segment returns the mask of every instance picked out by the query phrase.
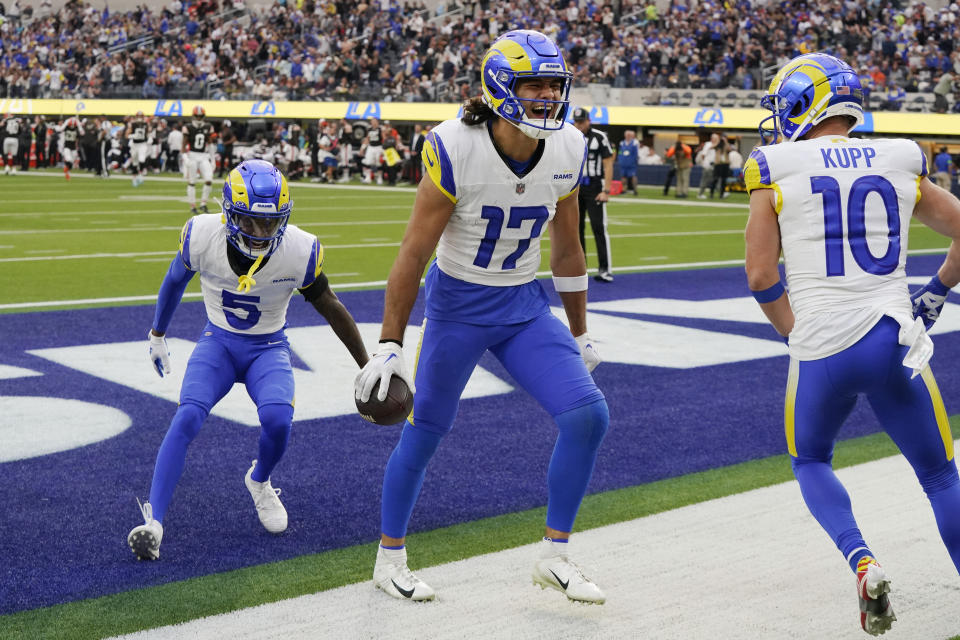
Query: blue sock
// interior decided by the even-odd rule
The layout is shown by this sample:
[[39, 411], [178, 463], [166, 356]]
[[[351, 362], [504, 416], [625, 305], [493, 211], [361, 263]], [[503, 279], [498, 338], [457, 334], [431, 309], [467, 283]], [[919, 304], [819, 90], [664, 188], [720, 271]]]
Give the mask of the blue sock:
[[853, 514], [849, 495], [833, 471], [829, 461], [793, 458], [792, 462], [793, 470], [799, 484], [803, 498], [811, 513], [834, 542], [852, 568], [856, 573], [858, 561], [866, 555], [872, 555], [863, 538]]
[[381, 532], [389, 537], [404, 538], [412, 511], [422, 486], [427, 465], [443, 436], [423, 429], [406, 422], [399, 441], [388, 460], [384, 475], [381, 508]]
[[264, 482], [269, 478], [272, 471], [284, 454], [291, 429], [294, 409], [292, 405], [286, 404], [269, 404], [258, 408], [258, 414], [261, 424], [261, 428], [259, 440], [257, 464], [251, 476], [255, 482]]
[[598, 450], [608, 427], [609, 415], [606, 401], [601, 399], [590, 404], [570, 410], [554, 417], [560, 430], [548, 468], [548, 502], [546, 524], [549, 528], [565, 532], [572, 531], [575, 518], [591, 477]]
[[917, 472], [920, 482], [930, 501], [941, 537], [959, 574], [960, 572], [960, 477], [958, 477], [955, 459], [950, 459], [937, 470]]
[[196, 405], [187, 403], [179, 406], [159, 449], [152, 481], [149, 501], [152, 507], [154, 519], [162, 523], [166, 511], [172, 498], [173, 493], [184, 469], [187, 448], [199, 431], [207, 415], [207, 411]]

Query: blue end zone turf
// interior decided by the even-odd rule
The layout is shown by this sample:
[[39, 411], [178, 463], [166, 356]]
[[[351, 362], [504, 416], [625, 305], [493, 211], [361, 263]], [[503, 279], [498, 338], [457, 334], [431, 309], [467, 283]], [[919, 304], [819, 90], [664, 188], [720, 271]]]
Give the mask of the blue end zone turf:
[[[148, 369], [145, 334], [154, 314], [150, 306], [0, 315], [0, 364], [41, 372], [41, 376], [0, 379], [0, 397], [33, 396], [74, 399], [120, 409], [132, 418], [133, 426], [114, 437], [67, 451], [0, 464], [0, 572], [0, 614], [118, 592], [371, 541], [378, 537], [379, 500], [383, 469], [400, 430], [371, 426], [356, 414], [294, 423], [289, 449], [273, 475], [291, 518], [288, 531], [277, 538], [261, 528], [242, 478], [256, 452], [257, 430], [212, 415], [188, 452], [187, 466], [167, 516], [160, 562], [138, 563], [125, 544], [127, 532], [141, 521], [134, 496], [147, 497], [156, 453], [174, 410], [173, 403], [123, 385], [112, 383], [26, 352], [33, 349], [133, 341], [143, 341], [142, 367]], [[785, 452], [781, 410], [788, 364], [783, 356], [687, 369], [605, 363], [594, 372], [608, 399], [611, 421], [590, 487], [591, 493], [629, 486]], [[522, 390], [504, 394], [462, 401], [457, 422], [430, 465], [421, 497], [414, 511], [411, 531], [420, 531], [546, 504], [546, 470], [555, 437], [555, 425]], [[611, 285], [591, 287], [591, 302], [642, 297], [701, 300], [749, 296], [742, 268], [622, 275]], [[937, 351], [933, 363], [948, 410], [956, 414], [960, 396], [960, 371], [949, 364], [960, 358], [960, 339], [957, 332], [934, 337]], [[668, 310], [657, 316], [610, 314], [776, 341], [772, 328], [760, 324], [670, 317]], [[338, 294], [359, 322], [379, 323], [382, 310], [382, 290]], [[182, 304], [171, 325], [171, 336], [194, 340], [204, 324], [203, 306], [197, 302]], [[843, 431], [845, 439], [874, 432], [879, 428], [868, 409], [859, 405]], [[296, 298], [291, 302], [290, 327], [312, 326], [322, 321], [309, 305]], [[910, 258], [910, 272], [921, 277], [933, 273], [942, 256]], [[497, 362], [487, 355], [480, 364], [493, 374], [512, 383]], [[612, 336], [593, 335], [611, 355], [619, 347]], [[298, 396], [324, 393], [324, 389], [298, 389]], [[417, 323], [422, 313], [422, 296], [410, 322]], [[45, 438], [39, 425], [35, 438]]]

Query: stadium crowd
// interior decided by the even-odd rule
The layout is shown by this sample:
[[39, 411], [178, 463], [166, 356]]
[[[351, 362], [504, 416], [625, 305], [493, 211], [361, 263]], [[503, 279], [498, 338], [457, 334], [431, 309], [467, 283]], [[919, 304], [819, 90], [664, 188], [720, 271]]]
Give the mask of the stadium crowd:
[[0, 30], [0, 97], [113, 97], [308, 100], [453, 101], [477, 94], [480, 56], [493, 38], [507, 29], [530, 28], [543, 31], [561, 44], [579, 85], [603, 83], [619, 87], [761, 89], [768, 71], [798, 54], [823, 49], [853, 62], [874, 99], [871, 108], [899, 109], [905, 91], [934, 93], [937, 111], [946, 111], [953, 103], [953, 79], [960, 70], [960, 6], [954, 3], [937, 10], [916, 0], [908, 4], [894, 0], [833, 0], [822, 3], [793, 0], [779, 2], [694, 0], [674, 2], [662, 14], [647, 0], [519, 0], [509, 3], [472, 0], [452, 0], [429, 11], [421, 1], [339, 2], [328, 0], [278, 0], [271, 5], [247, 6], [243, 0], [173, 0], [161, 8], [113, 12], [74, 0], [55, 12], [45, 0], [35, 9], [22, 0], [6, 0]]

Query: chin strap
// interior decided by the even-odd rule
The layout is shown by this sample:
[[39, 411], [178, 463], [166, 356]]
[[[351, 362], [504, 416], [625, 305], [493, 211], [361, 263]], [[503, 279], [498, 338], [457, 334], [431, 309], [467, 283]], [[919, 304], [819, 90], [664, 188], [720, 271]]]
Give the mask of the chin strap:
[[239, 277], [237, 291], [243, 293], [249, 292], [252, 287], [256, 284], [256, 280], [252, 277], [260, 265], [263, 259], [265, 254], [261, 253], [257, 258], [246, 274]]

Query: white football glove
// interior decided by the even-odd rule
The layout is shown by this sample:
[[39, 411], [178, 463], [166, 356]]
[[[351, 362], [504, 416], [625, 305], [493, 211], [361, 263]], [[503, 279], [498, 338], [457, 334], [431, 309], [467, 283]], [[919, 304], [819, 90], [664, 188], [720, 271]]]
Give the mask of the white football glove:
[[401, 345], [394, 342], [384, 342], [379, 345], [377, 353], [372, 356], [356, 377], [354, 385], [356, 399], [366, 403], [369, 399], [372, 391], [379, 379], [377, 398], [381, 401], [385, 400], [387, 395], [391, 376], [396, 376], [400, 378], [407, 384], [411, 393], [415, 393], [413, 381], [407, 373]]
[[171, 374], [170, 359], [170, 353], [166, 343], [165, 337], [153, 335], [152, 329], [148, 334], [149, 344], [149, 356], [150, 360], [161, 379], [165, 374]]
[[602, 359], [595, 344], [587, 333], [574, 337], [580, 349], [581, 355], [586, 365], [588, 372], [592, 372], [602, 361]]

